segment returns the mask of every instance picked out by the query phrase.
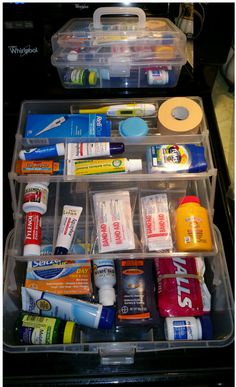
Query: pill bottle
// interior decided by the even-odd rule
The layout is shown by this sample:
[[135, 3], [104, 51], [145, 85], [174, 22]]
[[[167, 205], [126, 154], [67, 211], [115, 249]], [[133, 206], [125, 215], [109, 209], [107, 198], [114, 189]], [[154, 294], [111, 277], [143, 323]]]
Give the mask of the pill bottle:
[[176, 237], [176, 245], [177, 251], [186, 251], [190, 252], [199, 251], [211, 251], [213, 247], [210, 226], [209, 222], [208, 213], [206, 209], [200, 205], [200, 201], [198, 197], [194, 196], [185, 196], [179, 200], [179, 205], [176, 211], [176, 221], [175, 225]]
[[37, 212], [28, 212], [27, 214], [26, 212], [25, 225], [25, 235], [24, 244], [23, 255], [26, 256], [36, 255], [40, 255], [41, 235], [41, 216], [42, 215]]
[[41, 183], [31, 183], [27, 184], [25, 188], [23, 200], [23, 204], [22, 208], [25, 213], [32, 212], [37, 212], [42, 215], [47, 211], [48, 193], [49, 192], [48, 187], [49, 183], [47, 182], [43, 182]]
[[166, 340], [209, 340], [213, 338], [213, 331], [212, 324], [211, 320], [209, 316], [203, 316], [199, 317], [169, 317], [165, 319], [164, 324], [164, 331]]
[[65, 321], [58, 318], [46, 317], [21, 313], [18, 318], [15, 325], [15, 331], [16, 339], [17, 343], [22, 344], [38, 345], [57, 344], [70, 344], [76, 342], [78, 338], [79, 329], [78, 325], [71, 321]]

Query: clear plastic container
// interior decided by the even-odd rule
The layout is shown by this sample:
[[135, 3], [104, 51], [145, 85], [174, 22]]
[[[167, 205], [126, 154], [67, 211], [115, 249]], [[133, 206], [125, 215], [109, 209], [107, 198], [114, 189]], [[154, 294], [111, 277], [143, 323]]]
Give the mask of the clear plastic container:
[[[5, 252], [4, 284], [3, 311], [3, 334], [4, 350], [10, 352], [16, 353], [43, 352], [64, 352], [86, 354], [90, 353], [97, 354], [100, 358], [102, 363], [112, 364], [123, 363], [131, 363], [135, 361], [135, 353], [141, 353], [175, 349], [200, 348], [214, 348], [226, 346], [233, 342], [234, 337], [233, 312], [233, 299], [220, 232], [215, 226], [214, 232], [218, 249], [218, 253], [213, 257], [206, 256], [205, 261], [206, 269], [204, 277], [211, 296], [211, 309], [210, 316], [213, 327], [213, 338], [210, 340], [185, 340], [171, 341], [165, 340], [164, 331], [164, 319], [162, 319], [155, 325], [151, 327], [136, 326], [128, 327], [123, 327], [115, 325], [113, 329], [103, 331], [84, 327], [81, 329], [79, 342], [74, 344], [38, 345], [18, 345], [14, 337], [14, 332], [15, 322], [21, 310], [21, 301], [20, 288], [24, 285], [27, 260], [17, 259], [12, 253], [12, 237], [9, 237]], [[45, 256], [40, 259], [47, 259]]]
[[[143, 10], [136, 7], [103, 7], [96, 10], [91, 19], [73, 19], [69, 21], [57, 32], [51, 37], [53, 52], [51, 59], [52, 64], [57, 68], [63, 88], [93, 88], [168, 87], [173, 87], [177, 84], [182, 66], [186, 63], [186, 35], [167, 18], [147, 18]], [[156, 79], [158, 74], [158, 82], [153, 82], [153, 77], [150, 77], [150, 72], [154, 72]], [[114, 17], [103, 17], [111, 14]]]

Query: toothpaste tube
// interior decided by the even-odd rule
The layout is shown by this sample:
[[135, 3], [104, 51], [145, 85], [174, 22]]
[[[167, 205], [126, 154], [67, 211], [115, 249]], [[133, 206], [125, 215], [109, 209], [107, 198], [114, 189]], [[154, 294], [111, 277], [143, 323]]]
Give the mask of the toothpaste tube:
[[166, 194], [157, 194], [153, 195], [147, 196], [141, 198], [142, 220], [142, 225], [144, 236], [144, 243], [145, 247], [147, 247], [149, 251], [156, 251], [169, 250], [173, 248], [169, 215], [168, 202]]
[[135, 249], [135, 244], [131, 208], [130, 199], [130, 195], [128, 191], [112, 191], [110, 192], [93, 194], [93, 200], [95, 213], [95, 217], [98, 239], [98, 245], [99, 253], [103, 253], [107, 252], [129, 250]]
[[171, 145], [152, 145], [147, 148], [147, 155], [148, 171], [149, 173], [164, 172], [187, 172], [192, 173], [203, 172], [207, 170], [207, 165], [204, 154], [204, 147], [199, 145], [191, 144], [184, 145], [176, 144]]
[[99, 304], [94, 304], [84, 301], [54, 294], [37, 290], [21, 287], [22, 301], [22, 310], [31, 313], [43, 316], [60, 318], [60, 319], [68, 321], [73, 321], [77, 324], [93, 328], [111, 329], [115, 318], [115, 310], [109, 307], [106, 307]]
[[199, 316], [210, 312], [211, 296], [204, 281], [204, 276], [205, 268], [204, 259], [200, 257], [194, 258], [190, 257], [186, 258], [178, 257], [172, 258], [157, 258], [154, 260], [156, 269], [156, 275], [158, 283], [158, 308], [162, 317], [195, 316]]
[[60, 225], [54, 254], [57, 255], [63, 255], [67, 254], [72, 242], [75, 232], [81, 213], [83, 209], [82, 207], [66, 205], [63, 208], [63, 212]]
[[152, 260], [142, 259], [129, 259], [125, 260], [117, 260], [116, 264], [117, 276], [117, 287], [118, 325], [140, 324], [145, 325], [154, 325], [157, 321], [157, 309], [155, 304], [154, 293], [153, 269]]
[[50, 158], [61, 156], [64, 156], [65, 152], [65, 148], [64, 143], [60, 143], [58, 144], [57, 144], [28, 149], [29, 150], [21, 150], [19, 153], [19, 158], [22, 160], [32, 160]]
[[91, 262], [88, 260], [62, 261], [58, 260], [49, 260], [47, 261], [29, 261], [27, 267], [25, 287], [45, 291], [51, 292], [55, 294], [70, 295], [89, 296], [92, 294], [91, 273]]
[[111, 122], [106, 120], [106, 114], [68, 114], [64, 115], [56, 114], [28, 114], [27, 117], [24, 135], [25, 138], [55, 138], [76, 137], [110, 137], [111, 133]]
[[17, 160], [16, 162], [16, 166], [15, 170], [17, 174], [21, 175], [22, 174], [44, 174], [55, 175], [59, 175], [63, 174], [64, 166], [64, 160], [60, 160], [59, 162], [55, 162], [52, 160]]

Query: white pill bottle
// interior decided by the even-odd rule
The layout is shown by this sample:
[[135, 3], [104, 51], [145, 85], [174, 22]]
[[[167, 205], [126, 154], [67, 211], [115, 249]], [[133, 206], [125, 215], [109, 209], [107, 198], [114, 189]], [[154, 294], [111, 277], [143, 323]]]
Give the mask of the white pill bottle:
[[212, 339], [213, 335], [212, 323], [210, 317], [206, 315], [199, 317], [170, 317], [166, 318], [164, 324], [164, 328], [165, 336], [166, 340], [208, 340]]
[[116, 277], [114, 261], [111, 259], [104, 259], [100, 260], [93, 260], [93, 267], [94, 279], [96, 287], [98, 288], [99, 302], [100, 303], [105, 306], [110, 306], [114, 305], [116, 299], [114, 287], [116, 283]]
[[29, 183], [26, 185], [23, 200], [23, 204], [22, 208], [25, 213], [32, 212], [36, 212], [42, 215], [46, 213], [47, 209], [48, 197], [49, 190], [48, 188], [49, 182], [44, 182], [40, 183], [34, 182], [33, 183]]

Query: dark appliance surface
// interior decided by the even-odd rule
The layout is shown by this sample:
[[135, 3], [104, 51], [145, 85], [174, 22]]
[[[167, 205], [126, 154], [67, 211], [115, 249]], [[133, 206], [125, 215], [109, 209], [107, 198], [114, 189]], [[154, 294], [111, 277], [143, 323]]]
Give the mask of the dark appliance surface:
[[[172, 89], [137, 89], [121, 90], [117, 89], [98, 90], [66, 90], [62, 88], [56, 69], [51, 64], [51, 36], [68, 20], [75, 17], [92, 17], [94, 10], [100, 6], [125, 6], [121, 3], [3, 3], [3, 181], [3, 247], [9, 231], [14, 227], [10, 197], [10, 193], [7, 174], [10, 168], [20, 108], [22, 100], [45, 100], [104, 98], [119, 97], [126, 98], [168, 96], [199, 96], [203, 99], [204, 108], [210, 132], [210, 138], [215, 166], [218, 170], [215, 204], [214, 222], [221, 231], [232, 288], [234, 287], [234, 201], [229, 199], [228, 194], [230, 180], [211, 96], [212, 89], [218, 70], [226, 61], [234, 30], [234, 3], [194, 3], [195, 10], [199, 12], [204, 8], [205, 20], [201, 32], [194, 42], [194, 70], [188, 63], [182, 68], [178, 85]], [[102, 366], [97, 355], [50, 353], [10, 354], [3, 351], [3, 385], [21, 386], [71, 386], [113, 384], [125, 385], [129, 384], [171, 386], [234, 386], [234, 344], [224, 348], [175, 350], [135, 355], [135, 363], [131, 365]], [[179, 3], [132, 3], [131, 5], [143, 8], [147, 16], [167, 17], [174, 21], [179, 12]], [[21, 57], [14, 48], [31, 47], [32, 53]], [[195, 29], [199, 30], [198, 17], [195, 21]], [[221, 28], [215, 28], [218, 22]]]

